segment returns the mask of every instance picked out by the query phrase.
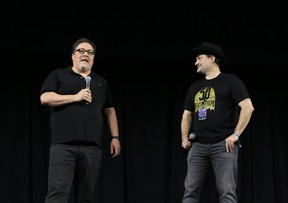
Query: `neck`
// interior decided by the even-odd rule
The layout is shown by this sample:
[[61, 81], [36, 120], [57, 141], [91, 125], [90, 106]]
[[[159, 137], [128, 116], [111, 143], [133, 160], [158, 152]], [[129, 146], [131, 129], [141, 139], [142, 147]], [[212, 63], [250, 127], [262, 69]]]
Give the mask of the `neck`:
[[218, 70], [220, 69], [216, 70], [207, 74], [206, 73], [205, 79], [210, 80], [215, 78], [220, 74], [221, 74], [220, 70]]
[[89, 69], [79, 69], [78, 67], [74, 67], [73, 65], [72, 69], [74, 72], [79, 74], [83, 76], [84, 77], [90, 74], [91, 72], [91, 70]]

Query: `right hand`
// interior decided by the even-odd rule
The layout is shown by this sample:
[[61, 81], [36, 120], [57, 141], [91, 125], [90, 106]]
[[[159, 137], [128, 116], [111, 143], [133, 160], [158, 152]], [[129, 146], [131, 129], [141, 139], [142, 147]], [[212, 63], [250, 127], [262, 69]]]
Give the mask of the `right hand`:
[[85, 88], [86, 89], [81, 89], [75, 96], [75, 100], [79, 102], [84, 100], [90, 103], [92, 102], [92, 97], [91, 92], [90, 90]]

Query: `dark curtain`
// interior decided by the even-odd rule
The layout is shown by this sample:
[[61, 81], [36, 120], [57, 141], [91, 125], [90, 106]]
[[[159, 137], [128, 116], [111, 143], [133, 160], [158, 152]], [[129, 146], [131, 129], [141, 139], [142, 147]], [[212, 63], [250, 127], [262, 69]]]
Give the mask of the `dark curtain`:
[[[120, 157], [112, 159], [109, 153], [109, 136], [108, 129], [104, 127], [103, 140], [104, 152], [100, 174], [95, 193], [95, 202], [100, 203], [180, 203], [184, 189], [183, 184], [186, 171], [186, 161], [187, 151], [181, 148], [180, 124], [182, 113], [182, 105], [189, 85], [200, 76], [195, 72], [195, 66], [181, 60], [163, 60], [136, 58], [106, 58], [100, 55], [95, 62], [94, 70], [107, 78], [114, 98], [118, 115], [122, 148]], [[43, 203], [45, 197], [50, 138], [50, 130], [49, 126], [50, 112], [49, 107], [40, 106], [39, 93], [42, 83], [50, 71], [60, 67], [65, 67], [70, 64], [69, 53], [24, 52], [9, 56], [5, 58], [10, 64], [2, 68], [1, 81], [2, 93], [1, 100], [1, 157], [0, 202], [6, 203]], [[288, 203], [287, 193], [288, 189], [287, 116], [286, 92], [287, 86], [285, 74], [277, 74], [286, 71], [287, 67], [280, 67], [249, 64], [232, 64], [231, 72], [235, 73], [244, 81], [251, 95], [255, 110], [249, 125], [241, 137], [243, 147], [239, 154], [239, 184], [238, 189], [239, 203]], [[203, 193], [203, 203], [218, 203], [218, 198], [213, 173], [209, 173]], [[52, 56], [53, 60], [47, 61]]]

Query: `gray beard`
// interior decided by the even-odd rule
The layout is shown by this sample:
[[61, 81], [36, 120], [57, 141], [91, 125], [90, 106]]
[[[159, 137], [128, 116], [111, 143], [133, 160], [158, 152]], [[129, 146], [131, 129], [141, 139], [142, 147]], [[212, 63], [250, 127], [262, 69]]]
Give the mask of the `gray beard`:
[[79, 68], [81, 72], [83, 72], [87, 70], [88, 68], [85, 66], [80, 66]]

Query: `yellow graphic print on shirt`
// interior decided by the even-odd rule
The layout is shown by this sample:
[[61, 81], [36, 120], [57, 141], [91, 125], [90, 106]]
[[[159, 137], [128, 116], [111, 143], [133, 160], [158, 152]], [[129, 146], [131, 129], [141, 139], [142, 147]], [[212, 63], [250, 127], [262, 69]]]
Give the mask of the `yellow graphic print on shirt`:
[[201, 109], [211, 110], [215, 110], [215, 105], [216, 97], [214, 89], [211, 87], [204, 87], [196, 94], [194, 99], [195, 105], [195, 112], [199, 111]]

